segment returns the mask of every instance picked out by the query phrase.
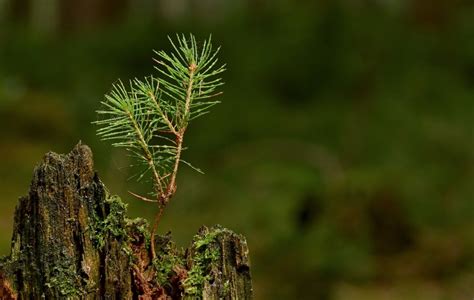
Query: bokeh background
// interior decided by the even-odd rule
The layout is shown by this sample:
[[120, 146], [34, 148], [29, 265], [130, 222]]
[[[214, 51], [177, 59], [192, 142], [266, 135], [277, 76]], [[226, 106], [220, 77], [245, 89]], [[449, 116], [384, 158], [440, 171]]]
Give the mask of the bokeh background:
[[316, 1], [304, 0], [90, 0], [72, 1], [50, 0], [0, 0], [0, 255], [8, 255], [14, 208], [19, 196], [26, 194], [33, 169], [47, 151], [66, 153], [80, 140], [92, 147], [97, 169], [108, 188], [129, 203], [130, 215], [152, 218], [153, 208], [130, 197], [126, 191], [144, 192], [147, 188], [129, 180], [128, 156], [97, 139], [93, 124], [99, 102], [118, 78], [142, 77], [153, 72], [152, 49], [169, 49], [167, 34], [194, 32], [201, 40], [212, 33], [215, 43], [222, 45], [221, 60], [228, 64], [222, 101], [211, 114], [194, 122], [188, 131], [185, 158], [206, 171], [204, 176], [182, 167], [177, 195], [167, 210], [159, 232], [171, 230], [179, 245], [185, 247], [201, 225], [221, 224], [247, 236], [250, 248], [256, 299], [472, 299], [474, 295], [474, 9], [473, 1], [389, 0]]

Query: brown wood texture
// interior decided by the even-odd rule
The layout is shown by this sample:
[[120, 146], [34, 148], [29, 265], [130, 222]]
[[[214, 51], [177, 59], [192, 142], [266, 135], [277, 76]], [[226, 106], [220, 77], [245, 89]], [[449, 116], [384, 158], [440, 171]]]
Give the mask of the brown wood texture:
[[146, 221], [139, 219], [130, 220], [126, 215], [126, 207], [118, 197], [110, 195], [94, 170], [92, 153], [89, 147], [79, 144], [67, 156], [48, 152], [35, 170], [28, 195], [20, 199], [15, 212], [11, 255], [0, 259], [0, 299], [197, 299], [252, 299], [252, 293], [248, 247], [244, 237], [219, 226], [210, 228], [202, 227], [196, 235], [188, 249], [177, 249], [169, 236], [156, 237], [157, 258], [152, 262], [149, 249], [150, 238]]

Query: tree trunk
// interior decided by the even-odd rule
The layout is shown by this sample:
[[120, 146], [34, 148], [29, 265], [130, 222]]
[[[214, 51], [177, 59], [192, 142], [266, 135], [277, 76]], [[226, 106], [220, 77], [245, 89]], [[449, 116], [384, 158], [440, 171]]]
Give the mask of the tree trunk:
[[150, 239], [147, 222], [141, 219], [130, 220], [126, 216], [126, 205], [116, 196], [110, 196], [94, 170], [91, 150], [87, 146], [78, 144], [69, 155], [46, 154], [41, 164], [36, 167], [28, 196], [21, 198], [15, 212], [11, 255], [0, 259], [0, 299], [179, 299], [183, 298], [222, 299], [250, 299], [252, 295], [248, 250], [245, 238], [219, 226], [211, 228], [202, 227], [187, 250], [180, 250], [175, 247], [169, 235], [156, 238], [157, 259], [151, 261], [149, 250]]

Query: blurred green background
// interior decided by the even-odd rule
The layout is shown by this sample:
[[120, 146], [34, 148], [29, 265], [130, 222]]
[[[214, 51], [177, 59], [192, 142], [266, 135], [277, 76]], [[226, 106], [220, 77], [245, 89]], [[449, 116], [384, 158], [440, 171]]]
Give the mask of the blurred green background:
[[178, 32], [192, 32], [202, 39], [212, 33], [215, 43], [222, 45], [221, 59], [229, 65], [221, 104], [191, 125], [185, 141], [190, 148], [184, 158], [205, 170], [204, 176], [182, 167], [178, 180], [178, 192], [167, 210], [159, 232], [171, 230], [179, 245], [185, 247], [200, 226], [219, 223], [246, 236], [251, 250], [255, 299], [472, 299], [474, 295], [474, 5], [473, 1], [389, 0], [316, 1], [262, 0], [92, 0], [70, 1], [48, 0], [0, 0], [0, 255], [8, 255], [14, 208], [19, 196], [26, 194], [33, 169], [47, 151], [66, 153], [80, 140], [93, 148], [97, 171], [109, 189], [129, 203], [130, 215], [152, 218], [153, 208], [130, 197], [126, 191], [144, 192], [147, 188], [127, 180], [130, 175], [126, 154], [97, 139], [93, 122], [99, 102], [118, 78], [142, 77], [153, 72], [152, 49], [170, 49], [166, 36]]

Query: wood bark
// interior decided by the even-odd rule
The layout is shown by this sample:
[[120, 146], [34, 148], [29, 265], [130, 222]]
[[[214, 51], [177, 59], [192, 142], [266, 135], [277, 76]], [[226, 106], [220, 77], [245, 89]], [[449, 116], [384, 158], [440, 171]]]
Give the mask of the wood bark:
[[185, 299], [251, 299], [252, 293], [248, 247], [244, 237], [219, 226], [210, 228], [202, 227], [196, 235], [188, 249], [178, 250], [169, 235], [156, 238], [157, 259], [151, 260], [147, 222], [141, 219], [129, 220], [126, 215], [126, 206], [118, 197], [110, 195], [94, 170], [91, 150], [87, 146], [79, 144], [67, 155], [48, 153], [35, 170], [28, 195], [20, 199], [15, 212], [11, 254], [0, 259], [0, 299]]

